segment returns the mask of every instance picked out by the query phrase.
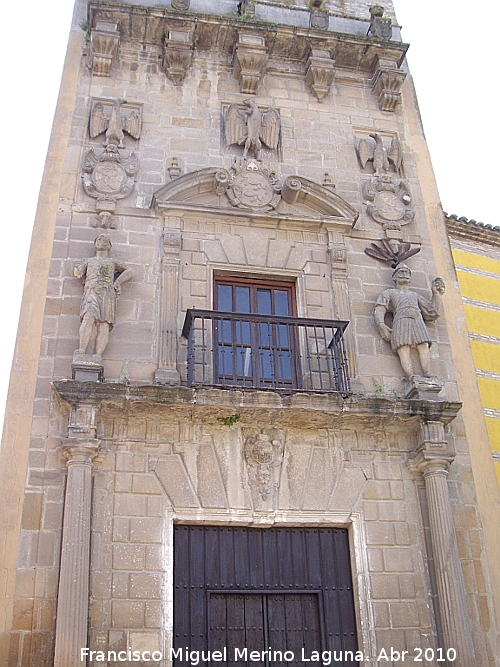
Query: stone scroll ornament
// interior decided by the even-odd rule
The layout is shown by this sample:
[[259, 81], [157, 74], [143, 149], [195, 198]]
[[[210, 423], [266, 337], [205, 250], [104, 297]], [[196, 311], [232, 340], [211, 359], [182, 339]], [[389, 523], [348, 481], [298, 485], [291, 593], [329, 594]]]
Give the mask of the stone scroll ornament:
[[[425, 323], [434, 321], [439, 317], [442, 311], [442, 296], [445, 290], [445, 285], [441, 278], [434, 279], [432, 283], [432, 297], [430, 301], [416, 292], [409, 289], [411, 278], [411, 270], [407, 265], [402, 263], [397, 266], [393, 272], [392, 276], [396, 286], [383, 291], [379, 296], [375, 305], [374, 314], [375, 322], [382, 338], [390, 343], [393, 351], [397, 353], [406, 378], [416, 387], [425, 385], [428, 390], [440, 391], [443, 385], [431, 372], [430, 346], [433, 340]], [[411, 355], [412, 348], [417, 351], [423, 376], [419, 376], [415, 372]], [[386, 321], [386, 313], [392, 313], [392, 324]]]
[[389, 149], [386, 148], [380, 134], [376, 132], [368, 135], [375, 140], [373, 144], [366, 139], [360, 139], [358, 146], [358, 156], [363, 170], [369, 162], [373, 162], [374, 176], [363, 183], [363, 193], [366, 200], [368, 214], [386, 230], [395, 230], [400, 231], [402, 226], [409, 223], [414, 217], [414, 211], [411, 205], [412, 199], [410, 191], [406, 183], [399, 175], [402, 164], [402, 150], [401, 145], [397, 137], [393, 138]]
[[96, 253], [94, 257], [82, 260], [75, 265], [74, 272], [75, 277], [85, 279], [84, 290], [80, 308], [79, 349], [74, 353], [73, 364], [79, 364], [102, 365], [102, 355], [109, 341], [109, 335], [114, 326], [117, 296], [121, 293], [121, 285], [133, 277], [133, 271], [122, 263], [109, 257], [112, 245], [108, 235], [101, 234], [94, 241]]
[[264, 502], [279, 488], [280, 470], [284, 452], [284, 440], [283, 433], [278, 429], [268, 429], [262, 428], [257, 434], [247, 436], [244, 445], [244, 454], [248, 467], [250, 484], [257, 492]]

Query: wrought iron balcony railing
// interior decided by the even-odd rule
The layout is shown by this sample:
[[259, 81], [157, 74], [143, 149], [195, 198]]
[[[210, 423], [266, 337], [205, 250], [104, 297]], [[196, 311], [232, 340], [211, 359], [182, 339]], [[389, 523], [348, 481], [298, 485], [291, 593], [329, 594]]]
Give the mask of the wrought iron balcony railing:
[[188, 309], [183, 328], [182, 334], [188, 341], [187, 368], [187, 383], [189, 387], [210, 387], [283, 390], [294, 391], [350, 393], [349, 377], [343, 335], [348, 322], [303, 318]]

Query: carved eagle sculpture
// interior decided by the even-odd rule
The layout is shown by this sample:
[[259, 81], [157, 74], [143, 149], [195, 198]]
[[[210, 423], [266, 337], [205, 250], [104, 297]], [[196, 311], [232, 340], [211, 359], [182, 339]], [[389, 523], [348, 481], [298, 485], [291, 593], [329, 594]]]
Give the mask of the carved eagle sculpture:
[[389, 172], [390, 163], [392, 163], [397, 174], [399, 172], [402, 162], [402, 152], [401, 145], [397, 137], [393, 137], [389, 151], [384, 146], [382, 138], [379, 133], [373, 133], [369, 135], [375, 140], [375, 147], [371, 146], [366, 139], [361, 139], [358, 146], [358, 151], [360, 162], [364, 169], [368, 161], [373, 161], [374, 175], [377, 176]]
[[245, 100], [246, 109], [242, 109], [236, 104], [231, 104], [227, 110], [225, 118], [225, 132], [227, 145], [244, 145], [243, 157], [246, 158], [249, 150], [254, 152], [256, 159], [259, 159], [262, 144], [273, 150], [278, 147], [281, 125], [280, 115], [276, 109], [270, 107], [265, 113], [260, 110], [254, 100]]
[[105, 113], [102, 102], [96, 102], [93, 107], [90, 115], [89, 132], [91, 138], [94, 138], [106, 131], [106, 138], [104, 145], [114, 144], [120, 148], [124, 148], [123, 140], [124, 131], [137, 140], [140, 136], [141, 130], [141, 118], [135, 109], [132, 113], [122, 116], [120, 110], [123, 100], [115, 100], [113, 104], [109, 120]]

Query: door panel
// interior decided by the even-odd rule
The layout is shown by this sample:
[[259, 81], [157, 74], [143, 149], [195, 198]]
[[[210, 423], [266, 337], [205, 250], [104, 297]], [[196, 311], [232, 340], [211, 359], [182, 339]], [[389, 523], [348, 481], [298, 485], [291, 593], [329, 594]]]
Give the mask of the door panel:
[[[301, 662], [302, 648], [307, 656], [314, 650], [357, 651], [357, 643], [347, 530], [331, 528], [279, 528], [265, 529], [176, 526], [174, 538], [174, 648], [207, 651], [227, 649], [227, 663], [200, 661], [200, 665], [228, 665], [234, 662], [234, 648], [263, 652], [270, 647], [275, 651], [292, 651], [296, 662]], [[264, 655], [263, 661], [249, 661], [245, 664], [266, 667], [291, 663]], [[185, 667], [186, 660], [173, 660], [176, 666]], [[335, 661], [336, 665], [355, 665], [359, 663]], [[240, 657], [239, 664], [246, 662]]]

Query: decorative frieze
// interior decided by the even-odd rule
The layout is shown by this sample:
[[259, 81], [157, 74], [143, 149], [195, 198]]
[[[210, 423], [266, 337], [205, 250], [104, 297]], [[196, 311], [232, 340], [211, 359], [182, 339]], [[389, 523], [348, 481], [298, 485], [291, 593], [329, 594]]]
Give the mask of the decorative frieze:
[[240, 87], [240, 92], [246, 94], [256, 94], [259, 83], [265, 73], [268, 57], [267, 50], [264, 37], [255, 34], [239, 33], [233, 59], [233, 75], [238, 79]]
[[113, 59], [117, 55], [120, 38], [120, 33], [118, 29], [118, 24], [104, 21], [97, 21], [94, 28], [90, 31], [90, 49], [89, 53], [90, 65], [93, 73], [98, 76], [109, 76], [111, 70]]
[[400, 70], [396, 61], [376, 57], [377, 64], [372, 79], [372, 88], [373, 92], [378, 99], [379, 107], [382, 111], [395, 112], [401, 101], [401, 89], [407, 73]]
[[311, 48], [310, 54], [306, 64], [306, 77], [305, 79], [307, 87], [312, 91], [319, 101], [322, 101], [328, 94], [334, 79], [335, 73], [335, 65], [328, 51], [323, 49]]
[[176, 86], [181, 84], [188, 72], [191, 64], [193, 54], [194, 46], [190, 29], [183, 30], [177, 29], [169, 32], [168, 39], [165, 39], [163, 53], [163, 63], [165, 71], [168, 77]]

